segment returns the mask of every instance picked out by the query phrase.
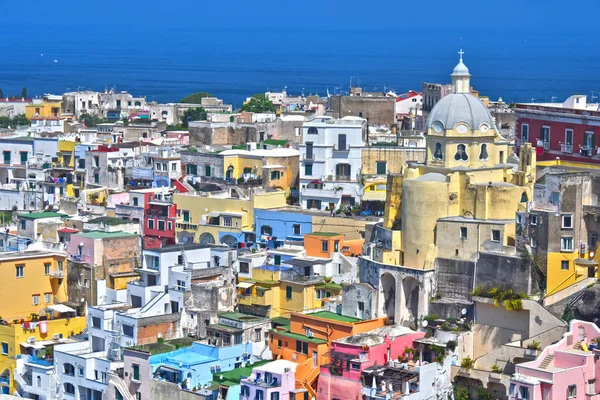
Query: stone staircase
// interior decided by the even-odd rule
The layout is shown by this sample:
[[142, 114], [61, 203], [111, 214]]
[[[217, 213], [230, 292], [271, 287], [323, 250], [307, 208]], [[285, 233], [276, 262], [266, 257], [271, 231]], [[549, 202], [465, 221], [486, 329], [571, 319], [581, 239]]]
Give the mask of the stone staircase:
[[554, 355], [547, 355], [541, 363], [540, 362], [539, 368], [542, 369], [546, 369], [551, 363], [553, 361]]

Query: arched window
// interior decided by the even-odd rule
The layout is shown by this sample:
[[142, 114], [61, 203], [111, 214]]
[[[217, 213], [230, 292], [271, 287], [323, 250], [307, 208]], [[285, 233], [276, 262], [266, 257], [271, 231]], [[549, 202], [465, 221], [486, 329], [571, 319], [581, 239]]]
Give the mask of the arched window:
[[307, 134], [308, 133], [309, 134], [318, 134], [318, 131], [316, 127], [310, 127], [309, 126]]
[[435, 145], [435, 147], [433, 155], [434, 160], [443, 160], [443, 154], [442, 147], [441, 143], [437, 142]]
[[466, 146], [463, 144], [458, 144], [457, 146], [457, 150], [454, 156], [454, 159], [457, 161], [467, 161], [468, 159], [468, 155], [466, 151]]
[[36, 382], [38, 387], [41, 387], [41, 377], [39, 376], [36, 377]]
[[489, 157], [487, 149], [487, 144], [482, 144], [481, 147], [479, 158], [480, 161], [483, 161], [488, 160]]
[[74, 376], [74, 374], [75, 370], [73, 365], [69, 363], [64, 363], [63, 366], [63, 371], [65, 375]]
[[65, 383], [64, 386], [64, 392], [67, 394], [75, 394], [75, 388], [73, 384], [69, 383]]

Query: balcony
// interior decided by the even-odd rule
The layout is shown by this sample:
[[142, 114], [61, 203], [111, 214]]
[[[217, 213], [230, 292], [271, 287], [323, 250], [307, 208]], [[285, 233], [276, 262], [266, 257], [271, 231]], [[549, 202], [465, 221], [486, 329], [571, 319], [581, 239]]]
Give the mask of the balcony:
[[314, 153], [310, 153], [312, 154], [302, 154], [302, 160], [306, 160], [311, 161], [315, 160]]
[[572, 153], [573, 151], [573, 145], [571, 144], [562, 144], [561, 142], [561, 152], [564, 153]]
[[36, 356], [30, 356], [24, 361], [29, 364], [33, 364], [37, 366], [48, 367], [53, 367], [54, 365], [54, 360], [52, 359], [45, 359], [39, 358]]
[[70, 258], [73, 261], [82, 262], [83, 260], [83, 256], [79, 254], [72, 254], [71, 253]]
[[537, 143], [537, 147], [540, 147], [547, 151], [550, 150], [550, 142], [546, 141], [538, 140]]
[[585, 157], [589, 157], [593, 156], [593, 148], [589, 146], [581, 146], [580, 149], [580, 155]]
[[292, 270], [282, 271], [280, 277], [280, 281], [287, 281], [306, 285], [319, 284], [324, 282], [324, 278], [322, 276], [312, 275], [307, 276], [299, 275]]
[[50, 270], [49, 276], [54, 279], [63, 279], [65, 276], [64, 270], [52, 270], [51, 272]]
[[342, 191], [332, 190], [326, 189], [306, 188], [302, 188], [301, 193], [302, 197], [318, 198], [337, 199], [341, 198]]
[[176, 227], [177, 229], [186, 230], [195, 231], [198, 229], [198, 225], [197, 224], [193, 224], [186, 222], [182, 223], [176, 223]]

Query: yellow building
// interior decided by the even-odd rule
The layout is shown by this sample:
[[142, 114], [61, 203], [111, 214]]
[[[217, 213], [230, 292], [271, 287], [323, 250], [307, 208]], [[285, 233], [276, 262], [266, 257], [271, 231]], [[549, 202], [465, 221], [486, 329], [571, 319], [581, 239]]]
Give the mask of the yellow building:
[[[42, 348], [45, 353], [50, 353], [53, 344], [61, 344], [60, 340], [82, 332], [86, 327], [86, 317], [75, 317], [75, 312], [60, 313], [46, 309], [47, 319], [32, 321], [29, 317], [25, 322], [10, 323], [0, 326], [0, 387], [9, 389], [8, 393], [13, 393], [18, 388], [15, 379], [15, 370], [18, 357], [25, 354], [31, 355], [38, 354]], [[53, 319], [54, 314], [58, 317]], [[7, 392], [4, 388], [2, 393]]]
[[299, 175], [299, 151], [288, 148], [273, 148], [275, 149], [236, 150], [238, 149], [227, 150], [220, 153], [224, 160], [224, 179], [235, 180], [243, 179], [244, 181], [255, 180], [261, 180], [264, 187], [284, 190], [288, 195], [291, 189], [297, 188]]
[[[420, 317], [428, 313], [430, 295], [434, 295], [435, 288], [432, 283], [438, 257], [449, 257], [453, 260], [476, 261], [480, 250], [491, 249], [500, 252], [515, 243], [515, 212], [526, 210], [527, 202], [532, 199], [536, 165], [535, 154], [531, 146], [523, 146], [518, 165], [506, 163], [512, 151], [507, 140], [499, 135], [493, 118], [484, 103], [470, 92], [470, 74], [462, 59], [462, 55], [451, 76], [453, 92], [442, 98], [430, 112], [427, 123], [426, 158], [425, 163], [411, 163], [398, 174], [388, 175], [384, 222], [369, 250], [370, 259], [360, 259], [361, 283], [368, 283], [384, 295], [378, 297], [378, 317], [387, 316], [397, 323], [405, 323], [414, 326]], [[480, 235], [485, 229], [489, 229], [489, 237]], [[474, 244], [474, 251], [465, 243]]]
[[255, 242], [253, 225], [254, 221], [254, 209], [268, 209], [281, 207], [286, 205], [285, 191], [264, 191], [253, 193], [250, 198], [241, 196], [235, 187], [226, 191], [203, 194], [192, 193], [174, 194], [173, 202], [177, 205], [178, 215], [176, 226], [176, 232], [179, 243], [198, 243], [207, 244], [220, 243], [235, 246], [239, 243]]
[[290, 313], [323, 308], [324, 299], [339, 295], [342, 290], [341, 285], [327, 281], [322, 277], [312, 277], [305, 279], [298, 279], [287, 273], [290, 267], [282, 267], [278, 265], [264, 265], [252, 268], [252, 279], [244, 280], [238, 284], [238, 304], [241, 310], [253, 311], [270, 318], [283, 317], [289, 318]]
[[0, 279], [3, 283], [3, 298], [7, 300], [0, 303], [0, 316], [6, 321], [10, 321], [30, 318], [31, 314], [39, 314], [42, 310], [50, 305], [57, 304], [67, 301], [66, 264], [66, 257], [64, 253], [41, 250], [30, 250], [21, 252], [13, 252], [0, 254]]
[[36, 118], [53, 117], [59, 117], [61, 113], [62, 105], [62, 96], [46, 95], [43, 99], [41, 103], [37, 104], [32, 104], [26, 105], [26, 110], [25, 114], [28, 119]]
[[[56, 166], [63, 168], [73, 169], [75, 165], [75, 160], [74, 153], [75, 147], [77, 143], [74, 141], [59, 139], [58, 142], [58, 162]], [[78, 184], [68, 183], [66, 185], [66, 191], [65, 196], [71, 198], [75, 197], [74, 187], [82, 188], [83, 180], [80, 180]]]

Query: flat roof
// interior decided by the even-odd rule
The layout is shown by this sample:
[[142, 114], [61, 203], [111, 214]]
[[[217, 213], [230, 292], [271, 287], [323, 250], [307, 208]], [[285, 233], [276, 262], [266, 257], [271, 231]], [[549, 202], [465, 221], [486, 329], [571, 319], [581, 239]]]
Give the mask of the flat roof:
[[303, 314], [308, 316], [321, 318], [341, 322], [349, 323], [353, 323], [362, 321], [363, 320], [357, 318], [344, 316], [328, 311], [319, 311], [319, 312], [307, 314]]
[[113, 226], [118, 225], [127, 224], [131, 223], [131, 221], [118, 218], [114, 217], [103, 216], [101, 217], [94, 218], [92, 219], [87, 221], [87, 223], [95, 224], [104, 222], [106, 225]]
[[321, 236], [328, 237], [339, 236], [343, 236], [343, 234], [331, 232], [312, 232], [308, 234], [305, 235], [308, 236], [310, 235], [315, 236]]
[[152, 355], [160, 354], [165, 353], [176, 350], [178, 346], [181, 347], [187, 347], [191, 346], [195, 339], [187, 337], [177, 339], [169, 340], [162, 343], [154, 343], [129, 347], [129, 349], [150, 353]]
[[167, 246], [161, 248], [151, 249], [147, 249], [147, 251], [159, 253], [177, 252], [181, 252], [181, 247], [182, 245], [184, 250], [190, 250], [210, 248], [214, 247], [214, 245], [210, 245], [195, 243], [189, 243], [187, 244]]
[[237, 312], [230, 312], [226, 313], [222, 313], [217, 315], [221, 318], [223, 318], [233, 320], [239, 322], [254, 322], [268, 319], [267, 317], [263, 317]]
[[284, 329], [280, 330], [275, 329], [270, 331], [274, 333], [274, 334], [278, 334], [282, 336], [297, 340], [304, 341], [316, 344], [322, 344], [327, 343], [327, 341], [322, 339], [307, 336], [293, 333], [288, 330]]
[[119, 231], [114, 232], [96, 231], [87, 232], [79, 233], [76, 235], [80, 236], [93, 239], [115, 238], [124, 237], [136, 237], [140, 235]]
[[225, 372], [220, 372], [213, 375], [213, 382], [221, 386], [228, 386], [226, 387], [237, 385], [240, 383], [242, 377], [246, 377], [251, 375], [253, 368], [263, 366], [268, 363], [272, 363], [274, 361], [268, 360], [264, 361], [259, 361], [252, 364], [248, 363], [245, 367], [236, 368], [232, 370]]
[[59, 218], [61, 218], [69, 216], [66, 214], [54, 212], [38, 212], [36, 213], [28, 213], [18, 214], [18, 218], [31, 219], [53, 218], [61, 217]]

